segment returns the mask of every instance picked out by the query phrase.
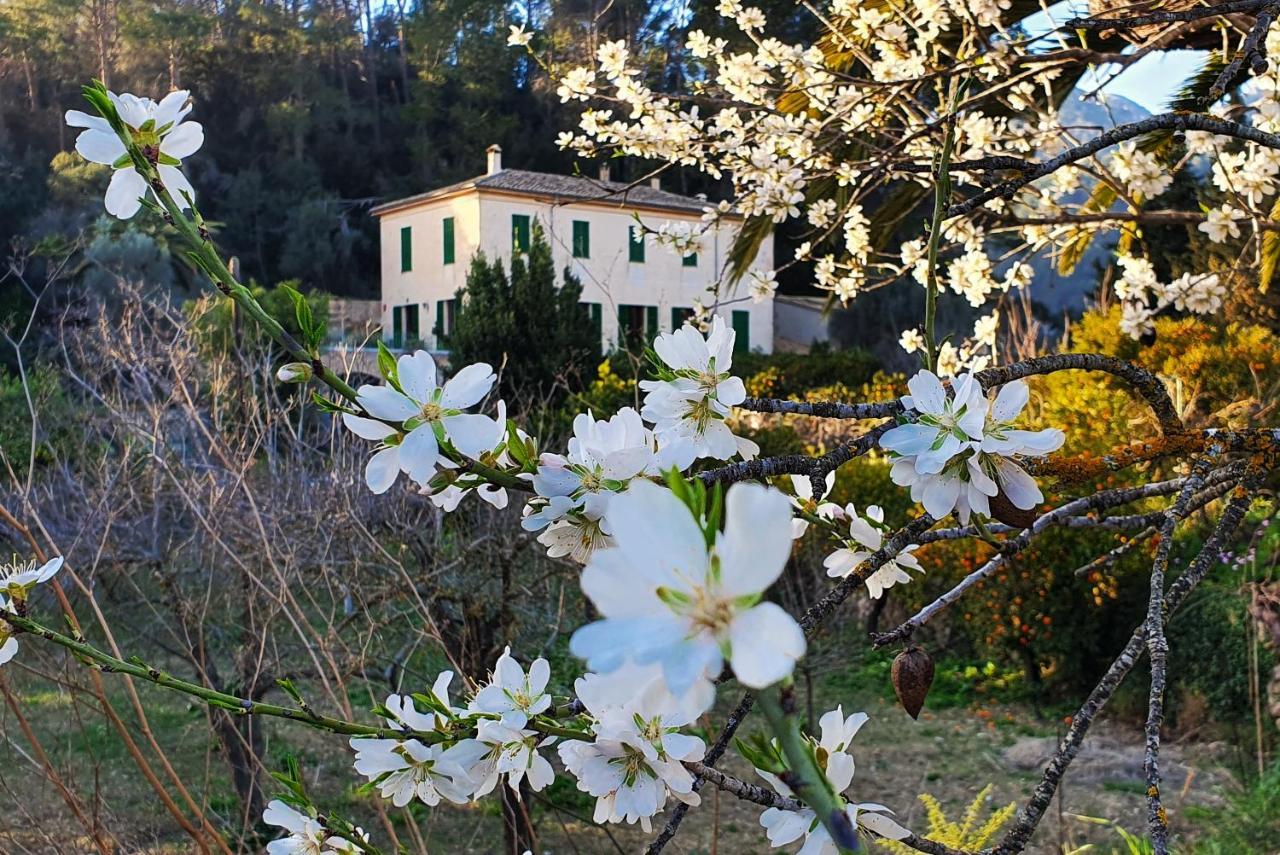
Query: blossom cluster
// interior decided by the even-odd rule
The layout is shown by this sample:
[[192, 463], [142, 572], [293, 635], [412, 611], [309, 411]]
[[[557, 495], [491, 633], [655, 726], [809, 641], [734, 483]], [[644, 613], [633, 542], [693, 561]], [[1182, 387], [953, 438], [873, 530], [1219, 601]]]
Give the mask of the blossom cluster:
[[991, 501], [1001, 497], [1019, 510], [1031, 510], [1044, 500], [1037, 483], [1016, 460], [1023, 455], [1044, 455], [1060, 448], [1066, 437], [1059, 428], [1030, 431], [1012, 427], [1029, 400], [1029, 389], [1021, 379], [1004, 384], [992, 401], [974, 374], [964, 374], [951, 380], [949, 390], [938, 376], [924, 369], [907, 381], [910, 394], [902, 399], [910, 420], [886, 432], [880, 439], [880, 446], [894, 457], [890, 476], [896, 484], [910, 488], [913, 500], [921, 502], [928, 513], [939, 520], [955, 511], [966, 524], [974, 512], [986, 518], [991, 515]]
[[[923, 241], [909, 241], [897, 251], [874, 247], [872, 223], [887, 199], [895, 217], [898, 203], [931, 192], [935, 182], [928, 170], [943, 143], [938, 114], [920, 106], [936, 101], [935, 84], [963, 70], [967, 94], [954, 116], [954, 159], [958, 164], [998, 156], [1033, 162], [1090, 140], [1098, 131], [1078, 127], [1060, 93], [1064, 65], [1074, 61], [1014, 27], [1023, 12], [1000, 0], [949, 0], [884, 8], [836, 0], [812, 9], [828, 37], [817, 45], [788, 43], [768, 35], [770, 21], [760, 8], [725, 0], [717, 12], [743, 36], [734, 42], [693, 29], [684, 40], [695, 98], [672, 97], [649, 86], [640, 62], [622, 41], [601, 43], [591, 63], [554, 72], [562, 101], [583, 105], [577, 129], [560, 135], [559, 145], [587, 158], [620, 154], [697, 170], [732, 187], [730, 199], [707, 208], [704, 227], [725, 216], [799, 222], [808, 228], [791, 261], [812, 263], [815, 284], [846, 304], [862, 293], [906, 276], [924, 282], [928, 266]], [[1131, 246], [1146, 208], [1166, 194], [1180, 173], [1206, 177], [1199, 229], [1216, 241], [1247, 241], [1267, 228], [1280, 184], [1280, 152], [1261, 143], [1191, 130], [1185, 134], [1186, 157], [1153, 137], [1126, 140], [1098, 151], [946, 222], [938, 262], [938, 281], [990, 316], [1009, 291], [1030, 286], [1033, 260], [1072, 268], [1093, 239], [1121, 228], [1124, 247]], [[1126, 331], [1141, 336], [1159, 311], [1214, 313], [1227, 283], [1202, 275], [1173, 289], [1185, 298], [1126, 301]], [[1280, 71], [1271, 68], [1251, 79], [1244, 102], [1214, 104], [1211, 113], [1270, 133], [1280, 128]], [[946, 373], [979, 370], [994, 362], [995, 346], [977, 337], [944, 346]], [[955, 185], [976, 193], [991, 187], [990, 173], [957, 166], [950, 174]], [[1268, 48], [1280, 49], [1280, 27], [1267, 33]], [[1124, 206], [1113, 221], [1099, 216], [1119, 202]], [[522, 28], [512, 43], [532, 50]]]

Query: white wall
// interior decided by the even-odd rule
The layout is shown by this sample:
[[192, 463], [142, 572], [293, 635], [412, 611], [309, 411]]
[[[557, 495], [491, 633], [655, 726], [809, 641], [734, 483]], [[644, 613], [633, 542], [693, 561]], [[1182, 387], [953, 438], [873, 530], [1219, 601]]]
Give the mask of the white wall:
[[[557, 276], [567, 265], [583, 283], [583, 301], [600, 304], [605, 347], [617, 340], [618, 305], [658, 306], [659, 330], [671, 330], [673, 307], [687, 308], [717, 279], [733, 238], [727, 228], [704, 238], [696, 267], [684, 267], [680, 256], [648, 237], [644, 263], [630, 263], [627, 244], [635, 210], [597, 204], [554, 205], [538, 199], [484, 189], [388, 213], [381, 219], [382, 295], [383, 325], [390, 339], [393, 305], [420, 304], [420, 328], [427, 343], [436, 344], [429, 334], [436, 321], [436, 301], [451, 299], [463, 284], [473, 253], [480, 248], [490, 258], [501, 258], [508, 268], [510, 263], [513, 214], [527, 215], [541, 222], [551, 248]], [[749, 312], [750, 349], [771, 352], [773, 343], [773, 309], [771, 300], [757, 305], [745, 300], [720, 311], [728, 323], [734, 310]], [[696, 215], [641, 209], [640, 220], [654, 230], [667, 222], [699, 223]], [[453, 265], [442, 265], [441, 222], [445, 216], [454, 216], [456, 256]], [[590, 258], [572, 258], [572, 221], [589, 222]], [[413, 227], [413, 270], [400, 272], [400, 227]], [[772, 242], [769, 238], [758, 255], [754, 266], [766, 270], [772, 267]], [[732, 296], [746, 295], [745, 280]]]

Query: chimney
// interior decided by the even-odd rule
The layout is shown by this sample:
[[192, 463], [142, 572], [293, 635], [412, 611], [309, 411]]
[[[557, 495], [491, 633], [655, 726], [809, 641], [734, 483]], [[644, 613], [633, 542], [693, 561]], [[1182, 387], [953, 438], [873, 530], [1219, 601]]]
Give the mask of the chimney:
[[496, 174], [502, 170], [501, 147], [497, 144], [493, 144], [488, 147], [486, 151], [487, 155], [487, 174], [490, 175]]
[[655, 190], [660, 190], [661, 188], [660, 177], [656, 175], [650, 178], [650, 187]]
[[606, 183], [610, 181], [610, 165], [608, 161], [605, 161], [600, 164], [599, 171], [599, 180]]

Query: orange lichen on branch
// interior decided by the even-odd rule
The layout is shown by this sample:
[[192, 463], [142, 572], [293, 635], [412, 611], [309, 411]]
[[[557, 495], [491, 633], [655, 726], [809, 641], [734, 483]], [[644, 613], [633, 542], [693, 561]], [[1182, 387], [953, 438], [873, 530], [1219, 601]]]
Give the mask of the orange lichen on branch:
[[1201, 433], [1178, 433], [1165, 435], [1120, 446], [1103, 455], [1086, 452], [1071, 456], [1042, 458], [1028, 461], [1028, 469], [1036, 475], [1057, 477], [1064, 484], [1080, 483], [1136, 464], [1174, 455], [1187, 454], [1203, 451], [1207, 444], [1207, 437]]

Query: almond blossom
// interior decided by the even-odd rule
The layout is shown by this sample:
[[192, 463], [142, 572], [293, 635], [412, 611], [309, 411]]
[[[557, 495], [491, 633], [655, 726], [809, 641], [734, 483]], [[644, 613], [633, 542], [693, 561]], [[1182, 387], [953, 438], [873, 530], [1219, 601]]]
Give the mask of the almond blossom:
[[475, 458], [493, 449], [494, 436], [501, 436], [501, 428], [488, 416], [462, 412], [481, 401], [490, 391], [496, 379], [491, 366], [481, 363], [465, 366], [441, 386], [437, 383], [437, 371], [434, 359], [427, 351], [399, 356], [393, 381], [384, 386], [362, 385], [357, 391], [357, 401], [372, 418], [344, 412], [343, 421], [347, 428], [362, 438], [379, 442], [380, 446], [368, 462], [365, 472], [367, 486], [375, 493], [386, 492], [402, 471], [421, 486], [426, 486], [446, 459], [446, 449], [451, 447], [467, 457]]
[[[183, 122], [191, 109], [188, 90], [175, 90], [158, 102], [126, 93], [107, 93], [135, 146], [155, 165], [161, 180], [179, 205], [186, 207], [184, 199], [194, 199], [194, 189], [179, 168], [182, 159], [195, 153], [204, 142], [203, 127], [197, 122]], [[68, 126], [86, 129], [76, 138], [75, 149], [87, 160], [112, 167], [114, 171], [104, 199], [106, 212], [121, 219], [129, 219], [136, 214], [149, 189], [146, 179], [137, 171], [125, 145], [105, 118], [89, 115], [79, 110], [70, 110], [64, 115]]]
[[479, 689], [468, 708], [471, 712], [495, 713], [500, 715], [502, 724], [509, 728], [523, 728], [530, 717], [545, 712], [551, 705], [551, 696], [547, 693], [546, 688], [550, 675], [550, 666], [546, 659], [538, 658], [531, 664], [527, 673], [512, 657], [508, 645], [495, 664], [491, 682]]
[[682, 762], [703, 759], [706, 744], [700, 739], [679, 731], [694, 722], [701, 711], [671, 694], [659, 667], [629, 664], [607, 675], [590, 674], [576, 682], [579, 697], [596, 720], [593, 725], [594, 741], [570, 741], [560, 745], [561, 762], [578, 778], [578, 788], [596, 797], [595, 821], [638, 822], [647, 832], [651, 829], [650, 818], [665, 806], [669, 796], [692, 806], [701, 803], [693, 788], [693, 777]]
[[760, 601], [761, 595], [782, 573], [791, 551], [789, 501], [781, 492], [755, 484], [734, 484], [725, 495], [725, 530], [714, 533], [710, 548], [702, 524], [672, 492], [647, 481], [635, 481], [627, 491], [613, 499], [605, 516], [617, 546], [596, 551], [582, 573], [582, 589], [604, 618], [575, 631], [569, 648], [595, 671], [610, 672], [632, 659], [637, 664], [661, 663], [668, 688], [678, 697], [718, 675], [726, 659], [740, 682], [751, 688], [763, 688], [789, 675], [806, 646], [797, 622], [777, 604]]
[[[850, 503], [844, 509], [842, 518], [849, 518], [849, 545], [836, 550], [823, 561], [829, 577], [842, 579], [859, 567], [876, 551], [883, 545], [884, 511], [879, 505], [868, 506], [864, 517], [858, 514], [854, 504]], [[885, 590], [897, 584], [909, 583], [912, 579], [907, 570], [923, 573], [923, 568], [913, 553], [916, 545], [912, 544], [905, 547], [896, 555], [888, 560], [865, 580], [871, 598], [879, 599]]]
[[[341, 836], [329, 833], [317, 818], [304, 814], [278, 799], [269, 802], [262, 816], [263, 822], [283, 829], [290, 833], [285, 837], [268, 843], [265, 851], [270, 855], [353, 855], [365, 851], [363, 847]], [[362, 840], [367, 840], [367, 836], [360, 829], [356, 829]]]
[[[356, 751], [355, 770], [375, 783], [380, 795], [402, 808], [415, 798], [430, 806], [438, 804], [442, 798], [460, 804], [468, 801], [471, 789], [470, 779], [462, 766], [448, 755], [449, 748], [442, 744], [427, 744], [415, 738], [400, 739], [352, 737], [349, 744]], [[450, 705], [448, 690], [453, 674], [447, 671], [439, 675], [431, 691], [432, 700], [441, 712], [420, 712], [410, 696], [390, 695], [384, 704], [391, 715], [386, 721], [388, 727], [423, 733], [438, 732], [446, 736], [453, 731], [448, 716], [459, 712]]]
[[710, 331], [705, 338], [689, 324], [671, 333], [663, 333], [654, 340], [653, 349], [667, 371], [665, 379], [641, 381], [639, 385], [646, 393], [641, 415], [653, 424], [659, 446], [681, 470], [686, 469], [699, 457], [726, 460], [738, 454], [750, 459], [760, 449], [752, 442], [734, 435], [725, 423], [731, 407], [741, 404], [747, 395], [742, 380], [729, 374], [736, 333], [718, 316], [712, 320]]
[[[833, 791], [840, 797], [851, 786], [854, 775], [855, 761], [849, 752], [853, 738], [869, 718], [864, 712], [845, 717], [841, 706], [822, 715], [819, 721], [820, 738], [807, 737], [816, 751], [817, 761]], [[789, 811], [778, 808], [769, 808], [761, 814], [760, 821], [772, 846], [776, 848], [803, 839], [798, 855], [839, 855], [840, 851], [827, 830], [812, 810]], [[887, 807], [874, 803], [855, 803], [844, 801], [845, 813], [853, 827], [865, 829], [885, 838], [899, 840], [909, 836], [910, 832], [885, 814], [892, 813]], [[795, 795], [777, 774], [757, 768], [756, 772], [769, 783], [778, 794], [789, 798]], [[781, 757], [774, 740], [775, 757]]]
[[14, 601], [21, 601], [25, 599], [32, 588], [36, 585], [47, 581], [53, 577], [63, 565], [65, 559], [61, 556], [57, 556], [38, 566], [35, 561], [24, 563], [16, 561], [0, 566], [0, 591]]
[[486, 720], [479, 723], [476, 738], [460, 740], [444, 752], [442, 758], [452, 766], [460, 767], [474, 798], [479, 798], [493, 791], [503, 776], [513, 791], [519, 792], [522, 782], [527, 781], [531, 790], [539, 792], [554, 781], [555, 773], [549, 762], [537, 750], [555, 742], [557, 737], [541, 735], [534, 730], [510, 726], [501, 721]]

